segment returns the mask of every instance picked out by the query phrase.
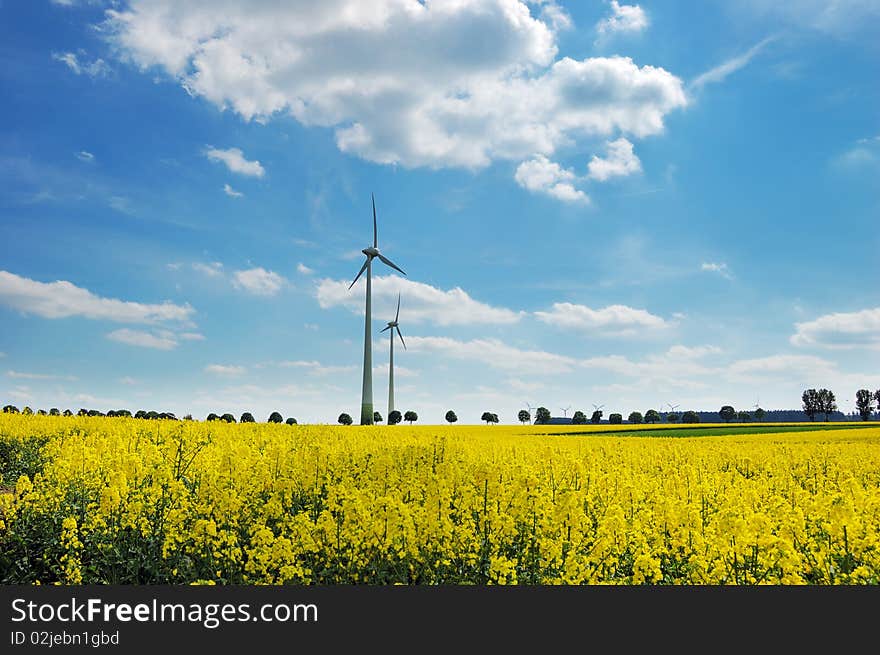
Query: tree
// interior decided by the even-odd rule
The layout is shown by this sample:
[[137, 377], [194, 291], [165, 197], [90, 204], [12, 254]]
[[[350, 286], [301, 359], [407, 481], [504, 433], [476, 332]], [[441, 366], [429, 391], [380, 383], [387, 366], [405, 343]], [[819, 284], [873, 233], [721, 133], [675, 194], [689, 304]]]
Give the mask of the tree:
[[754, 410], [754, 414], [757, 421], [761, 422], [764, 418], [766, 413], [764, 409], [760, 407], [758, 407]]
[[373, 417], [374, 423], [380, 423], [384, 420], [380, 412], [376, 411], [374, 411], [374, 413]]
[[579, 425], [586, 424], [587, 420], [586, 415], [581, 410], [576, 410], [572, 417], [572, 424], [577, 424]]
[[[212, 412], [207, 415], [206, 420], [207, 421], [216, 421], [220, 419], [220, 418], [217, 414]], [[136, 418], [140, 418], [140, 416], [136, 416]], [[142, 412], [138, 412], [139, 415]]]
[[352, 420], [351, 416], [346, 413], [341, 413], [337, 419], [339, 424], [343, 425], [348, 426], [352, 425]]
[[393, 410], [393, 411], [389, 413], [387, 424], [390, 425], [395, 425], [400, 423], [403, 418], [401, 412], [397, 410]]
[[526, 410], [520, 410], [518, 414], [518, 420], [524, 424], [530, 422], [531, 418], [530, 413]]
[[819, 412], [825, 415], [825, 421], [827, 422], [831, 414], [837, 410], [836, 399], [834, 393], [829, 390], [823, 388], [818, 391], [819, 408]]
[[590, 420], [592, 424], [596, 424], [600, 423], [602, 418], [603, 412], [600, 410], [595, 410], [592, 415]]
[[739, 411], [737, 414], [737, 418], [742, 422], [746, 422], [751, 420], [751, 416], [748, 412], [744, 411]]
[[219, 419], [228, 423], [234, 423], [236, 422], [234, 416], [230, 413], [224, 413]]
[[404, 413], [404, 420], [408, 421], [411, 425], [413, 422], [418, 420], [418, 416], [415, 411], [409, 410]]
[[544, 407], [539, 407], [536, 411], [535, 420], [535, 424], [544, 424], [548, 423], [551, 417], [550, 411]]
[[18, 408], [12, 405], [7, 405], [3, 407], [3, 413], [14, 414], [19, 414], [19, 412]]
[[116, 416], [119, 417], [131, 418], [132, 414], [129, 410], [123, 409], [116, 411]]
[[73, 416], [73, 412], [69, 409], [65, 409], [63, 413], [63, 416], [68, 417]]
[[879, 389], [875, 392], [874, 397], [878, 406], [878, 414], [880, 414], [880, 389]]
[[250, 412], [245, 412], [241, 415], [240, 419], [240, 423], [254, 423], [255, 419], [254, 418]]
[[679, 419], [679, 415], [675, 412], [671, 412], [667, 414], [667, 422], [672, 423], [676, 423]]
[[[145, 419], [146, 417], [146, 411], [144, 410], [138, 410], [135, 415], [135, 418], [140, 419]], [[209, 415], [208, 421], [209, 420], [211, 420]]]
[[641, 424], [643, 421], [643, 417], [641, 413], [637, 411], [633, 411], [628, 417], [628, 422], [634, 424]]
[[682, 423], [687, 423], [691, 424], [700, 422], [700, 417], [696, 412], [692, 410], [687, 410], [682, 416]]
[[45, 410], [41, 409], [40, 409], [36, 411], [37, 415], [39, 415], [43, 416], [47, 415], [47, 412]]
[[492, 414], [489, 412], [484, 412], [481, 417], [481, 420], [486, 422], [487, 426], [492, 420]]
[[[165, 420], [177, 420], [177, 416], [173, 413], [167, 412], [163, 412], [158, 415], [158, 418]], [[253, 420], [249, 421], [253, 423]], [[253, 417], [250, 418], [253, 419]]]
[[609, 416], [609, 423], [612, 424], [622, 424], [622, 415], [619, 413], [611, 413]]
[[295, 425], [297, 424], [297, 420], [295, 418], [291, 417], [290, 417], [286, 419], [285, 423], [288, 425]]
[[449, 423], [454, 423], [458, 421], [457, 416], [453, 410], [450, 410], [446, 412], [445, 416], [445, 420]]
[[736, 410], [730, 405], [726, 405], [721, 407], [719, 414], [722, 420], [729, 422], [735, 418], [736, 418], [737, 414]]
[[283, 423], [283, 418], [279, 412], [275, 411], [269, 415], [267, 422], [272, 423]]
[[873, 406], [874, 394], [869, 390], [865, 389], [861, 389], [856, 392], [856, 406], [863, 421], [869, 420], [873, 411]]
[[658, 412], [654, 409], [650, 409], [646, 411], [644, 419], [646, 423], [654, 424], [660, 421], [660, 416]]
[[33, 410], [29, 406], [25, 406], [22, 410], [22, 414], [25, 415], [33, 415]]
[[810, 421], [814, 421], [815, 415], [820, 412], [820, 403], [817, 390], [815, 389], [806, 389], [802, 395], [803, 411], [808, 417]]
[[186, 414], [183, 418], [184, 421], [191, 421], [193, 420], [193, 416], [190, 414]]
[[[159, 414], [155, 411], [148, 411], [146, 414], [145, 418], [151, 420], [156, 420], [160, 418]], [[233, 419], [231, 415], [229, 415], [232, 420], [233, 423], [234, 421], [234, 417]]]

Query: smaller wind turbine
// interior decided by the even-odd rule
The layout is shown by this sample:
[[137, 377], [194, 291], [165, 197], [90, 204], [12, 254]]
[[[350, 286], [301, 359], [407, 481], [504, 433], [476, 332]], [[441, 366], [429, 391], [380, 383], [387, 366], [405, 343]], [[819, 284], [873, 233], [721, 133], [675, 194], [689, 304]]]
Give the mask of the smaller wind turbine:
[[668, 407], [670, 408], [670, 412], [675, 412], [680, 405], [681, 404], [672, 405], [671, 403], [667, 403]]
[[596, 406], [598, 405], [593, 404], [594, 410], [597, 411], [602, 410], [600, 409], [604, 408], [604, 404], [600, 405]]
[[387, 323], [387, 325], [381, 332], [390, 330], [390, 351], [389, 374], [388, 412], [388, 417], [394, 410], [394, 366], [393, 361], [394, 333], [395, 329], [405, 350], [406, 349], [405, 342], [399, 328], [400, 294], [399, 292], [397, 309], [395, 319]]
[[760, 406], [760, 397], [758, 396], [755, 404], [753, 407], [754, 410], [758, 409]]
[[564, 408], [560, 408], [561, 411], [563, 411], [564, 417], [567, 417], [567, 410], [568, 412], [571, 408], [570, 404], [568, 407]]

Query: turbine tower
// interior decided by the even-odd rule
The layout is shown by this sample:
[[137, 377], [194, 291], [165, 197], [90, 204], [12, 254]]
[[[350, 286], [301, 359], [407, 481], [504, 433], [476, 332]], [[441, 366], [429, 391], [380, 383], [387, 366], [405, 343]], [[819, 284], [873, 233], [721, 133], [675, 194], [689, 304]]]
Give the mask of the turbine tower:
[[374, 196], [371, 194], [373, 217], [373, 245], [362, 250], [365, 255], [366, 259], [357, 275], [349, 287], [349, 291], [365, 271], [367, 272], [366, 279], [365, 326], [362, 396], [361, 416], [360, 425], [372, 425], [374, 416], [372, 393], [371, 313], [371, 263], [374, 258], [379, 258], [383, 263], [406, 276], [405, 272], [378, 251], [376, 210]]
[[381, 332], [390, 330], [390, 353], [389, 376], [388, 409], [388, 417], [394, 410], [394, 331], [396, 330], [404, 349], [406, 349], [405, 342], [400, 331], [398, 322], [400, 306], [400, 295], [399, 293], [397, 311], [394, 320], [387, 323], [387, 325]]

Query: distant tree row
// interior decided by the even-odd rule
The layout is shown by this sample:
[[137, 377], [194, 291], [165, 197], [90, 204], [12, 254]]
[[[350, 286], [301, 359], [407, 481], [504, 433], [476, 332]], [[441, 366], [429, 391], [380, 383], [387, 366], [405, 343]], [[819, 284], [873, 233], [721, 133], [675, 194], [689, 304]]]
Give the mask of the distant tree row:
[[[627, 421], [632, 424], [651, 423], [661, 422], [661, 415], [657, 410], [649, 409], [643, 414], [637, 411], [630, 412]], [[578, 410], [572, 415], [571, 423], [576, 425], [590, 423], [597, 424], [601, 423], [603, 415], [602, 410], [596, 409], [592, 413], [589, 419], [583, 411]], [[698, 413], [693, 411], [686, 411], [680, 416], [674, 412], [666, 413], [666, 420], [671, 423], [681, 421], [685, 423], [700, 423], [700, 417]], [[535, 424], [548, 424], [551, 419], [550, 411], [544, 407], [537, 407], [535, 414]], [[623, 416], [619, 413], [611, 413], [608, 417], [609, 424], [623, 424]], [[526, 410], [521, 410], [518, 414], [519, 422], [526, 423], [531, 420], [531, 414]]]

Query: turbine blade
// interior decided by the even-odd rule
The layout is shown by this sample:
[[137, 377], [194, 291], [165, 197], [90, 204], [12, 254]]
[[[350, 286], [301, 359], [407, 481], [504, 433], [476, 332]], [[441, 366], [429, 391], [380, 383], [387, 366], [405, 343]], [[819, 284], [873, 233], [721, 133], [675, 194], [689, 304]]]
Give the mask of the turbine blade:
[[399, 326], [396, 329], [399, 336], [402, 344], [405, 350], [406, 350], [406, 347], [405, 342], [400, 331]]
[[400, 291], [398, 297], [398, 302], [397, 311], [395, 317], [395, 323], [398, 321], [399, 317], [400, 302], [401, 298]]
[[396, 265], [387, 258], [381, 254], [378, 254], [378, 258], [384, 263], [390, 267], [398, 271], [404, 275], [406, 275], [406, 273]]
[[359, 272], [349, 287], [349, 291], [351, 289], [366, 269], [369, 261], [369, 259], [367, 259], [362, 266]]
[[380, 334], [382, 332], [388, 331], [387, 330], [391, 329], [392, 325], [391, 327], [390, 325], [380, 330]]
[[375, 203], [374, 197], [371, 192], [372, 208], [373, 212], [374, 232], [374, 240], [373, 247], [376, 248], [378, 247], [377, 242], [377, 223]]

